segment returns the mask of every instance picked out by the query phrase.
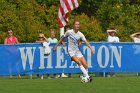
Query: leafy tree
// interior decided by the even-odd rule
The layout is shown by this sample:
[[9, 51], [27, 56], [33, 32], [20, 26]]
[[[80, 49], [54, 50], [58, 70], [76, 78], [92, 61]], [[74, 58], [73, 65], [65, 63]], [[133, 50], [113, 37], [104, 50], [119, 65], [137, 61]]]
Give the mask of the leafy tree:
[[[117, 35], [120, 37], [121, 41], [131, 41], [130, 37], [129, 39], [130, 34], [134, 33], [135, 32], [140, 31], [140, 1], [138, 0], [79, 0], [80, 7], [69, 13], [69, 22], [67, 26], [71, 27], [72, 29], [72, 24], [75, 19], [80, 20], [81, 24], [81, 28], [80, 30], [85, 34], [87, 39], [90, 41], [106, 41], [106, 30], [111, 27], [115, 27], [118, 31]], [[43, 32], [48, 38], [49, 36], [49, 30], [50, 28], [54, 28], [56, 32], [56, 37], [59, 38], [59, 27], [57, 21], [58, 12], [59, 4], [59, 0], [0, 0], [0, 43], [3, 43], [4, 39], [5, 38], [7, 34], [7, 30], [12, 29], [19, 40], [20, 42], [24, 43], [35, 42], [38, 38], [38, 34], [39, 32]]]
[[[138, 21], [138, 16], [136, 15], [138, 10], [138, 6], [131, 5], [129, 4], [129, 0], [119, 0], [111, 1], [113, 0], [108, 0], [103, 2], [102, 2], [99, 9], [97, 11], [97, 17], [101, 22], [103, 24], [101, 24], [103, 28], [103, 31], [106, 31], [106, 29], [113, 26], [114, 27], [118, 27], [116, 28], [120, 31], [118, 31], [118, 34], [122, 41], [130, 41], [129, 36], [131, 34], [140, 29], [138, 25], [140, 25]], [[127, 37], [124, 37], [125, 36]]]

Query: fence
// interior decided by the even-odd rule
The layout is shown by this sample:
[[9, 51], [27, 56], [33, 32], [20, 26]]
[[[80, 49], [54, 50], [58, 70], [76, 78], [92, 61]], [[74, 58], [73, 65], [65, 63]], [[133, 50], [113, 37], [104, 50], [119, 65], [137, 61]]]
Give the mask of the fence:
[[[79, 67], [72, 61], [67, 53], [66, 47], [58, 46], [56, 53], [55, 51], [54, 53], [53, 48], [55, 44], [51, 44], [50, 46], [52, 50], [50, 54], [48, 55], [44, 54], [44, 49], [41, 44], [36, 44], [31, 43], [27, 44], [6, 45], [1, 44], [0, 47], [0, 75], [8, 75], [27, 74], [36, 74], [55, 73], [63, 73], [61, 72], [68, 73], [80, 73]], [[140, 44], [132, 43], [113, 43], [99, 42], [93, 43], [95, 42], [90, 42], [91, 46], [95, 49], [95, 54], [92, 54], [89, 48], [83, 43], [80, 49], [87, 61], [89, 67], [89, 71], [90, 73], [97, 72], [140, 72]]]

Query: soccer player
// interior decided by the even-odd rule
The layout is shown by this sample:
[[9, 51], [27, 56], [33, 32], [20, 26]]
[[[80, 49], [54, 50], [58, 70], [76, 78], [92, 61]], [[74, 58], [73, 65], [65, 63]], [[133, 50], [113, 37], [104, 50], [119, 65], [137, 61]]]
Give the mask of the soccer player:
[[62, 41], [66, 36], [68, 39], [68, 52], [71, 58], [71, 60], [77, 63], [80, 69], [83, 73], [83, 75], [87, 77], [89, 80], [90, 81], [92, 81], [92, 78], [89, 76], [88, 71], [88, 66], [84, 57], [79, 49], [78, 44], [79, 40], [81, 40], [85, 42], [86, 44], [90, 49], [93, 54], [94, 54], [94, 51], [89, 43], [86, 39], [84, 35], [79, 30], [80, 26], [80, 22], [78, 21], [74, 21], [73, 25], [73, 29], [67, 31], [61, 38], [56, 45], [53, 50], [55, 51], [56, 50], [58, 45], [62, 42]]

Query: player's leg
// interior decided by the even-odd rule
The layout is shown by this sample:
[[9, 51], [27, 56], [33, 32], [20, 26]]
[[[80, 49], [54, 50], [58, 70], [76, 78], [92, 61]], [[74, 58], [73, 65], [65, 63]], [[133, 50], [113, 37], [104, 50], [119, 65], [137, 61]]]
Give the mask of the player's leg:
[[[84, 57], [82, 57], [78, 59], [80, 60], [80, 61], [86, 70], [88, 74], [88, 66], [86, 61]], [[92, 81], [92, 77], [90, 76], [88, 77], [90, 82]]]
[[80, 61], [86, 70], [88, 74], [88, 66], [86, 61], [84, 57], [82, 57], [78, 59], [80, 60]]
[[78, 65], [80, 69], [83, 73], [85, 76], [89, 76], [86, 70], [83, 66], [79, 59], [75, 56], [72, 56], [71, 59], [78, 64]]
[[80, 61], [86, 70], [88, 69], [88, 66], [86, 61], [84, 57], [79, 58]]
[[79, 51], [76, 51], [76, 55], [77, 57], [80, 61], [84, 67], [87, 71], [88, 73], [88, 66], [84, 57], [81, 52], [82, 51], [77, 50]]
[[72, 56], [71, 59], [73, 61], [77, 63], [79, 67], [80, 66], [82, 65], [80, 61], [76, 56]]

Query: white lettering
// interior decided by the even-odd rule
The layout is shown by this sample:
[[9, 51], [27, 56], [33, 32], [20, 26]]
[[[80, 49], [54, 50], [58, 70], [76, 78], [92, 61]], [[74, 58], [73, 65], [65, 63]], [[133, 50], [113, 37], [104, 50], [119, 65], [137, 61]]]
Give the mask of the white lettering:
[[[56, 68], [66, 68], [67, 66], [67, 60], [64, 61], [64, 53], [66, 56], [66, 52], [64, 48], [63, 50], [63, 47], [59, 46], [58, 48], [57, 46], [57, 61]], [[66, 48], [66, 47], [65, 46], [65, 48]], [[62, 65], [63, 64], [65, 65]]]
[[[111, 56], [112, 58], [111, 58], [111, 65], [110, 66], [111, 68], [114, 68], [113, 62], [115, 61], [113, 59], [115, 57], [117, 63], [119, 68], [120, 67], [121, 68], [121, 49], [122, 49], [122, 46], [117, 47], [119, 48], [119, 52], [118, 52], [118, 50], [116, 46], [111, 46], [112, 52], [111, 52]], [[119, 53], [120, 52], [120, 53]], [[114, 56], [113, 56], [114, 55]]]
[[[103, 45], [99, 48], [97, 55], [97, 59], [98, 63], [101, 68], [106, 68], [109, 62], [109, 52], [107, 47]], [[105, 64], [103, 66], [102, 61], [102, 55], [103, 57], [102, 50], [105, 49], [105, 56], [104, 54], [105, 58]]]
[[[52, 53], [48, 54], [50, 55], [45, 55], [45, 52], [43, 47], [39, 47], [40, 51], [40, 65], [39, 69], [44, 69], [45, 67], [44, 63], [44, 59], [47, 58], [47, 60], [48, 64], [47, 64], [46, 68], [54, 68], [52, 66], [52, 62], [51, 57], [52, 59]], [[50, 48], [51, 48], [51, 47], [50, 46]]]
[[[23, 69], [25, 70], [27, 61], [27, 57], [28, 58], [31, 71], [32, 69], [34, 60], [34, 56], [36, 47], [26, 47], [22, 48], [19, 48], [21, 56]], [[33, 50], [33, 51], [32, 52], [32, 50]]]

